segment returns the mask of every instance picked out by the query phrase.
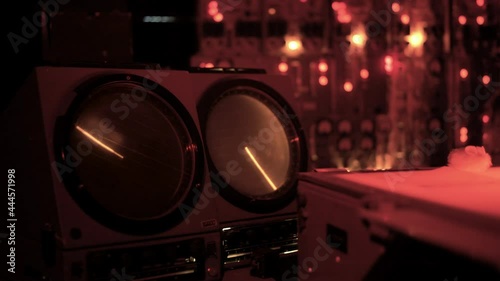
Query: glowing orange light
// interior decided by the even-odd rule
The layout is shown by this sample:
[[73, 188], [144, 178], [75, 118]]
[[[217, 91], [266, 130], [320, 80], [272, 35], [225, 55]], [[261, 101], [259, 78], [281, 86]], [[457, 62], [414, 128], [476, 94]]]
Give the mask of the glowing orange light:
[[391, 64], [392, 66], [393, 60], [392, 56], [387, 56], [384, 58], [384, 62], [387, 64]]
[[97, 139], [85, 130], [78, 126], [76, 126], [76, 129], [79, 131], [93, 142], [97, 144], [106, 150], [112, 153], [122, 159], [125, 157], [116, 152], [111, 148]]
[[218, 8], [209, 8], [208, 13], [210, 16], [214, 16], [218, 14], [219, 13]]
[[271, 15], [275, 15], [276, 13], [276, 9], [274, 8], [269, 8], [268, 10], [268, 14]]
[[319, 84], [322, 86], [326, 86], [328, 83], [328, 78], [325, 76], [320, 76], [318, 80]]
[[460, 130], [460, 140], [463, 144], [464, 143], [466, 142], [468, 138], [467, 133], [468, 133], [468, 129], [465, 127], [461, 127]]
[[409, 24], [410, 20], [410, 19], [409, 15], [405, 14], [404, 13], [401, 17], [401, 22], [406, 25]]
[[260, 172], [264, 177], [269, 184], [273, 189], [273, 190], [277, 190], [277, 188], [275, 185], [264, 170], [257, 161], [256, 159], [248, 147], [244, 147], [245, 150], [251, 159], [254, 164]]
[[482, 78], [482, 83], [486, 85], [490, 83], [491, 79], [488, 75], [484, 75]]
[[210, 9], [217, 8], [218, 8], [218, 2], [216, 1], [210, 1], [208, 4], [208, 6]]
[[199, 67], [204, 68], [205, 67], [205, 63], [203, 62], [202, 61], [199, 65]]
[[485, 21], [485, 18], [482, 16], [478, 16], [476, 19], [477, 24], [479, 25], [483, 25]]
[[424, 26], [421, 22], [414, 25], [412, 30], [410, 34], [406, 36], [404, 36], [405, 41], [407, 41], [409, 45], [407, 46], [405, 50], [405, 54], [409, 56], [412, 55], [412, 56], [421, 57], [423, 54], [423, 45], [427, 38], [427, 36], [424, 30]]
[[415, 32], [411, 34], [410, 35], [408, 39], [409, 44], [413, 47], [419, 47], [423, 44], [425, 39], [423, 34], [420, 32]]
[[463, 80], [464, 79], [468, 77], [468, 73], [467, 69], [463, 68], [460, 70], [460, 76]]
[[343, 14], [339, 14], [338, 19], [339, 22], [342, 23], [347, 23], [351, 22], [352, 18], [352, 16], [351, 15], [346, 13], [341, 13]]
[[352, 27], [352, 32], [347, 38], [355, 47], [360, 48], [364, 46], [367, 40], [367, 36], [365, 32], [365, 26], [359, 24], [357, 25]]
[[283, 62], [279, 63], [278, 67], [279, 71], [283, 73], [288, 71], [288, 64], [286, 62]]
[[354, 34], [352, 37], [352, 42], [357, 45], [362, 45], [363, 41], [363, 39], [361, 35], [359, 34]]
[[346, 8], [346, 4], [344, 2], [340, 2], [334, 1], [331, 6], [334, 11], [345, 10]]
[[345, 82], [344, 85], [344, 90], [347, 92], [352, 92], [353, 88], [353, 84], [350, 82]]
[[298, 36], [290, 35], [286, 35], [284, 39], [286, 43], [282, 50], [286, 55], [291, 56], [296, 56], [301, 54], [304, 50], [303, 51], [302, 41], [300, 37]]
[[490, 121], [490, 117], [487, 115], [483, 115], [482, 118], [482, 122], [486, 124], [487, 123]]
[[401, 8], [400, 4], [395, 2], [396, 3], [392, 3], [391, 7], [394, 12], [396, 13], [400, 12]]
[[214, 17], [213, 15], [213, 20], [216, 22], [220, 22], [222, 21], [224, 17], [223, 17], [222, 13], [217, 13]]
[[300, 47], [300, 42], [297, 40], [292, 40], [287, 43], [287, 45], [288, 49], [294, 51], [299, 49]]
[[320, 72], [324, 72], [328, 71], [328, 64], [325, 62], [320, 62], [318, 65], [318, 69]]
[[214, 64], [212, 63], [206, 63], [205, 66], [205, 68], [213, 68], [214, 66]]
[[461, 25], [465, 25], [467, 22], [467, 18], [463, 15], [461, 15], [458, 17], [458, 21]]
[[484, 0], [476, 0], [476, 2], [477, 6], [481, 7], [484, 6], [485, 2]]
[[361, 69], [360, 73], [360, 77], [363, 79], [367, 79], [369, 76], [369, 71], [366, 69]]
[[392, 56], [385, 56], [384, 60], [385, 64], [384, 67], [385, 71], [389, 73], [390, 72], [392, 72], [393, 68], [393, 60]]

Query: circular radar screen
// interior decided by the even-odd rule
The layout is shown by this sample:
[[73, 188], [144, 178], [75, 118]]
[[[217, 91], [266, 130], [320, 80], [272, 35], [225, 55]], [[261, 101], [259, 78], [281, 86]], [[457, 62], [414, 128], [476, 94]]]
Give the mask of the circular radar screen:
[[75, 169], [78, 177], [79, 186], [91, 200], [90, 204], [96, 204], [116, 216], [130, 220], [143, 221], [155, 219], [165, 216], [175, 208], [190, 186], [193, 174], [195, 157], [190, 147], [192, 143], [189, 131], [176, 111], [167, 101], [155, 93], [147, 90], [133, 83], [120, 82], [103, 85], [92, 91], [78, 107], [75, 112], [70, 127], [69, 146], [81, 159]]
[[[277, 198], [288, 191], [296, 181], [296, 176], [299, 170], [298, 139], [296, 130], [288, 115], [278, 103], [265, 93], [255, 88], [243, 87], [238, 87], [226, 91], [218, 98], [209, 111], [205, 133], [208, 150], [212, 163], [218, 171], [233, 171], [233, 175], [230, 175], [228, 184], [239, 193], [249, 198], [261, 200]], [[236, 163], [238, 168], [231, 170], [230, 167], [236, 167]]]

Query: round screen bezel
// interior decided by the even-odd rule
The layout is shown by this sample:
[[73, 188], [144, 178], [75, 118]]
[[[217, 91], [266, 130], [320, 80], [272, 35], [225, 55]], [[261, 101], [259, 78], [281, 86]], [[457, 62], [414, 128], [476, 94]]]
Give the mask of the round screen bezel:
[[[276, 108], [281, 114], [292, 118], [287, 118], [290, 127], [295, 133], [291, 139], [286, 128], [285, 131], [289, 140], [290, 149], [295, 146], [298, 150], [290, 155], [296, 154], [295, 158], [290, 161], [296, 160], [296, 166], [299, 173], [307, 170], [307, 151], [304, 133], [297, 116], [288, 102], [275, 90], [271, 87], [259, 81], [248, 79], [232, 79], [221, 81], [210, 87], [203, 95], [198, 104], [198, 110], [201, 122], [200, 123], [203, 138], [207, 155], [207, 162], [213, 185], [216, 185], [216, 189], [225, 200], [237, 207], [253, 213], [268, 213], [277, 211], [284, 208], [294, 200], [297, 191], [298, 173], [292, 181], [287, 181], [287, 187], [279, 187], [277, 191], [264, 196], [256, 197], [251, 197], [238, 191], [235, 187], [225, 181], [223, 177], [218, 176], [219, 172], [210, 156], [210, 150], [207, 144], [206, 124], [213, 106], [230, 91], [238, 89], [254, 90], [262, 97], [258, 100], [267, 99], [267, 103], [263, 103], [276, 115], [276, 110], [268, 106], [269, 103], [274, 104]], [[214, 179], [215, 175], [219, 178]]]
[[[183, 212], [178, 208], [181, 204], [190, 210], [194, 209], [198, 199], [195, 194], [201, 192], [204, 174], [204, 154], [202, 142], [195, 123], [191, 115], [180, 100], [172, 93], [157, 83], [141, 76], [129, 74], [109, 74], [91, 78], [84, 82], [74, 90], [75, 97], [63, 116], [58, 117], [54, 134], [54, 140], [55, 158], [57, 162], [64, 163], [67, 152], [65, 148], [70, 144], [70, 134], [77, 112], [88, 97], [100, 87], [121, 83], [134, 84], [144, 89], [149, 94], [154, 94], [174, 110], [190, 138], [191, 142], [186, 149], [192, 153], [192, 174], [189, 181], [189, 185], [184, 188], [183, 194], [176, 206], [169, 207], [170, 212], [160, 217], [147, 220], [137, 220], [126, 218], [109, 211], [95, 200], [92, 196], [83, 186], [75, 169], [68, 173], [63, 173], [59, 175], [66, 189], [72, 198], [83, 212], [102, 225], [122, 233], [137, 235], [150, 235], [163, 232], [179, 224], [185, 219], [187, 214]], [[193, 192], [194, 188], [199, 191]], [[150, 87], [155, 84], [154, 88]]]

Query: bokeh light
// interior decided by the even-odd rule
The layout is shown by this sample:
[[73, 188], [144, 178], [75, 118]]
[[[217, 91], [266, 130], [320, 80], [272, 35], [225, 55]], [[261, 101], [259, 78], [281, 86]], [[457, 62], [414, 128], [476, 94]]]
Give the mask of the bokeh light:
[[353, 88], [353, 84], [350, 82], [348, 81], [344, 83], [344, 90], [349, 93], [350, 92], [352, 92]]
[[328, 83], [328, 78], [325, 76], [320, 76], [318, 80], [318, 83], [322, 86], [326, 86]]

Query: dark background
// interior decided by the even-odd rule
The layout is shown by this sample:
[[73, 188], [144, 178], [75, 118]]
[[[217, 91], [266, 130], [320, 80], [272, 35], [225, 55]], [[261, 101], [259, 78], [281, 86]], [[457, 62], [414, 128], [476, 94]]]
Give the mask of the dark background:
[[[60, 5], [61, 11], [68, 12], [78, 11], [91, 14], [97, 11], [104, 12], [109, 11], [130, 12], [132, 16], [133, 61], [140, 63], [158, 63], [164, 66], [179, 69], [188, 67], [190, 58], [197, 50], [197, 42], [195, 18], [196, 12], [196, 0], [190, 0], [174, 1], [166, 0], [69, 0], [68, 4]], [[25, 17], [31, 21], [32, 17], [40, 8], [39, 1], [27, 0], [9, 1], [4, 3], [3, 12], [3, 47], [6, 57], [4, 68], [2, 98], [1, 96], [2, 111], [7, 107], [10, 100], [35, 66], [47, 64], [42, 55], [42, 37], [40, 32], [26, 44], [19, 45], [19, 52], [16, 54], [8, 38], [10, 31], [21, 36], [24, 23], [21, 18]], [[171, 16], [176, 17], [176, 22], [170, 23], [142, 23], [143, 17], [148, 16]], [[44, 3], [52, 0], [39, 0]]]

